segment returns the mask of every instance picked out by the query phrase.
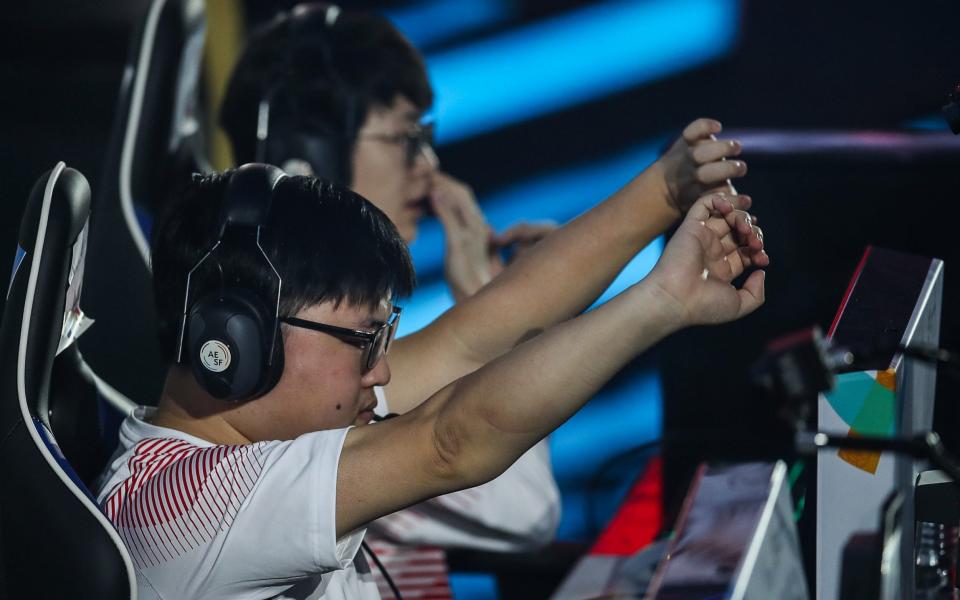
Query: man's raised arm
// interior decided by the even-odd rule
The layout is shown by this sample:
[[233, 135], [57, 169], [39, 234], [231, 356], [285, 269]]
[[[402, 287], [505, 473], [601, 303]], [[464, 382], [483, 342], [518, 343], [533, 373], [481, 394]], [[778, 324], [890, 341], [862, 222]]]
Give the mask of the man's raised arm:
[[745, 269], [744, 254], [763, 247], [752, 229], [740, 230], [742, 223], [733, 213], [733, 204], [720, 195], [711, 195], [695, 203], [650, 276], [598, 309], [561, 324], [446, 387], [409, 413], [377, 425], [352, 429], [347, 436], [339, 465], [336, 518], [338, 537], [376, 518], [424, 499], [482, 483], [498, 475], [531, 446], [564, 422], [628, 361], [660, 339], [685, 325], [731, 321], [755, 310], [763, 301], [763, 271], [753, 272], [739, 290], [730, 282]]
[[[393, 378], [387, 389], [392, 411], [404, 413], [454, 379], [463, 376], [546, 329], [583, 311], [605, 290], [630, 259], [677, 220], [703, 191], [725, 186], [727, 179], [745, 174], [744, 162], [722, 160], [740, 153], [740, 145], [733, 141], [715, 139], [721, 124], [709, 119], [700, 119], [690, 124], [668, 152], [614, 195], [550, 235], [515, 260], [503, 273], [472, 297], [458, 304], [425, 329], [397, 341], [391, 355]], [[731, 197], [735, 209], [748, 209], [750, 201], [746, 196]], [[757, 266], [765, 266], [766, 257], [757, 255]]]

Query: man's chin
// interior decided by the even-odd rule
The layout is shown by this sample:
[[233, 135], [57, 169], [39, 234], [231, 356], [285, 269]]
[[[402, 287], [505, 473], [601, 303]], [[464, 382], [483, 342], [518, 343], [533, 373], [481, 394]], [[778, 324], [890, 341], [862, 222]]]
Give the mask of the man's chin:
[[369, 424], [373, 420], [374, 412], [371, 410], [366, 410], [359, 413], [354, 421], [354, 425], [358, 426], [363, 425]]

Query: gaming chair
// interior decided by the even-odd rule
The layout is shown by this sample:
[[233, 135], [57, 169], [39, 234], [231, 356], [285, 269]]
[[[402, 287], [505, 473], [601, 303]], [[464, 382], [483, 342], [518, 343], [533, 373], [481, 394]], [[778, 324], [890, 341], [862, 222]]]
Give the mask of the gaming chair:
[[84, 365], [74, 342], [86, 324], [79, 307], [91, 190], [82, 174], [60, 163], [37, 182], [27, 203], [19, 234], [19, 245], [0, 331], [0, 548], [0, 597], [136, 599], [136, 583], [133, 565], [123, 543], [85, 485], [103, 466], [105, 454], [99, 427], [96, 378]]
[[153, 403], [162, 389], [165, 367], [158, 341], [149, 262], [149, 232], [152, 218], [162, 207], [172, 187], [193, 171], [208, 171], [197, 87], [206, 28], [205, 0], [152, 0], [131, 48], [100, 185], [92, 210], [89, 261], [87, 271], [88, 291], [84, 306], [99, 324], [79, 343], [94, 370], [123, 394], [142, 403]]

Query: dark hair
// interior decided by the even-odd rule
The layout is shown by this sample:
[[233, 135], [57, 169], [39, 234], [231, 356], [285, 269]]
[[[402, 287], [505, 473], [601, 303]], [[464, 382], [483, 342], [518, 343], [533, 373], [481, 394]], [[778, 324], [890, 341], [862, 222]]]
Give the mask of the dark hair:
[[[357, 132], [372, 107], [389, 107], [398, 95], [403, 95], [421, 111], [427, 110], [433, 103], [433, 94], [422, 57], [407, 39], [384, 17], [371, 13], [343, 13], [332, 26], [326, 24], [318, 5], [302, 5], [277, 18], [252, 34], [232, 74], [220, 113], [220, 121], [231, 141], [237, 165], [256, 160], [258, 111], [261, 100], [269, 96], [271, 138], [275, 122], [295, 118], [297, 130], [307, 128], [333, 140], [340, 164], [349, 165]], [[348, 186], [350, 175], [348, 166], [330, 178], [340, 184]]]
[[[290, 177], [283, 178], [276, 186], [267, 222], [261, 231], [261, 244], [282, 278], [280, 314], [286, 317], [309, 305], [327, 301], [357, 305], [375, 305], [387, 295], [406, 296], [414, 289], [415, 277], [408, 249], [392, 223], [377, 207], [355, 193], [314, 177]], [[161, 346], [168, 359], [175, 356], [187, 275], [217, 240], [221, 204], [232, 171], [206, 175], [194, 175], [183, 191], [172, 198], [155, 229], [152, 250], [152, 268]], [[192, 302], [220, 286], [242, 287], [253, 291], [269, 306], [276, 293], [276, 277], [257, 249], [253, 232], [228, 228], [220, 248], [192, 276], [190, 297]]]

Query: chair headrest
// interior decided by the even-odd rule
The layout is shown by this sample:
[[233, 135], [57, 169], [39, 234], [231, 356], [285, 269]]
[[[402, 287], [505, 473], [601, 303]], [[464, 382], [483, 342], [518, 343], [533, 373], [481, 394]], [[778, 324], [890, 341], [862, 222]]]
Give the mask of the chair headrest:
[[73, 244], [86, 224], [89, 213], [91, 193], [89, 184], [80, 172], [66, 166], [61, 162], [57, 166], [43, 174], [35, 184], [30, 194], [21, 224], [18, 237], [20, 247], [29, 254], [33, 252], [44, 206], [44, 196], [48, 192], [52, 194], [49, 211], [48, 227], [67, 228], [66, 235], [69, 244]]

